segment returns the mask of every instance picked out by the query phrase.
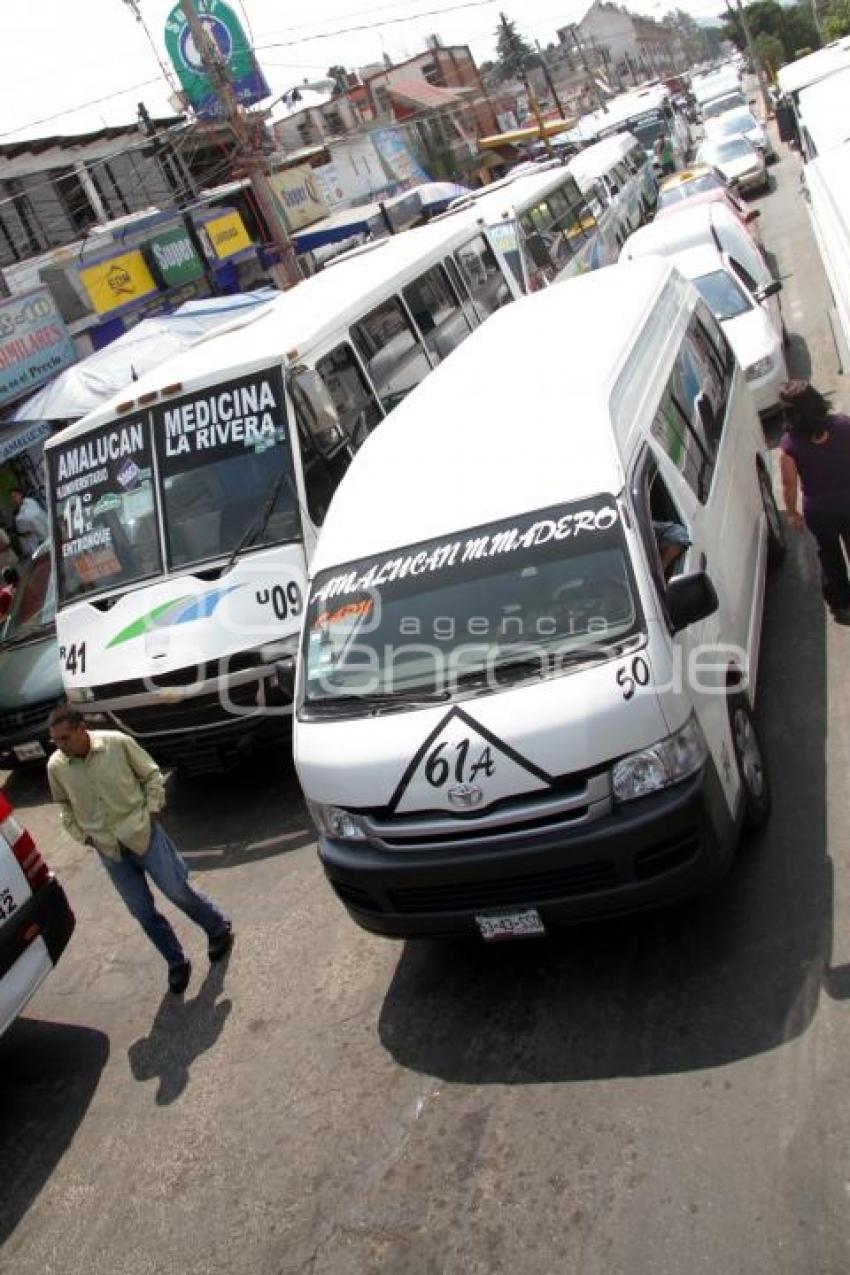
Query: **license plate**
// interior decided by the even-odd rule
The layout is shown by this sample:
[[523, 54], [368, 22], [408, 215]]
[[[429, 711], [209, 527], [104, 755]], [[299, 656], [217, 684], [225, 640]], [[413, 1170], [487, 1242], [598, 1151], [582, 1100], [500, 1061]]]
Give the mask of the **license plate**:
[[482, 938], [486, 941], [495, 941], [542, 935], [545, 934], [545, 928], [537, 909], [531, 908], [518, 911], [477, 915], [475, 919]]
[[36, 741], [13, 746], [12, 750], [17, 760], [22, 761], [36, 760], [45, 758], [46, 752], [42, 744]]

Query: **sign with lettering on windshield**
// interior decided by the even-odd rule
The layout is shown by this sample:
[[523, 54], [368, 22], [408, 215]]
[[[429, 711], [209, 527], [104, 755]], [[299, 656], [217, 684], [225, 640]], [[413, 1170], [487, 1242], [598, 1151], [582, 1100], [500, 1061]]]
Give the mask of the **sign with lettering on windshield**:
[[261, 453], [285, 440], [282, 380], [278, 372], [270, 370], [236, 379], [156, 407], [152, 411], [154, 431], [158, 441], [160, 460], [167, 476], [194, 469], [199, 462], [216, 463], [249, 451]]
[[55, 448], [49, 453], [49, 473], [55, 515], [54, 522], [61, 591], [65, 598], [96, 589], [124, 584], [160, 569], [159, 539], [155, 523], [150, 436], [145, 417], [109, 424]]

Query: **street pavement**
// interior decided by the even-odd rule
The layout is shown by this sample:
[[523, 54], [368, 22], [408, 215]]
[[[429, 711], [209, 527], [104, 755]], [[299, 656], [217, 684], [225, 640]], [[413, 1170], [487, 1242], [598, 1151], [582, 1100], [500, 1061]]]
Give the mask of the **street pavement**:
[[[850, 631], [824, 622], [811, 543], [800, 534], [769, 585], [758, 711], [775, 784], [775, 810], [766, 834], [745, 846], [720, 890], [685, 907], [492, 950], [474, 943], [394, 944], [356, 929], [324, 882], [292, 769], [285, 752], [215, 780], [168, 779], [168, 824], [202, 888], [233, 914], [237, 938], [229, 962], [208, 967], [200, 933], [177, 916], [196, 968], [185, 1001], [164, 994], [164, 968], [119, 901], [92, 855], [63, 836], [40, 771], [12, 773], [6, 789], [67, 887], [79, 924], [62, 962], [0, 1044], [0, 1268], [21, 1275], [203, 1275], [227, 1271], [275, 1275], [494, 1275], [509, 1271], [609, 1275], [844, 1275], [850, 1266], [850, 1107], [845, 1090], [850, 1052], [850, 792], [848, 788]], [[800, 163], [782, 147], [773, 192], [759, 201], [763, 234], [781, 276], [793, 371], [836, 391], [835, 406], [850, 408], [826, 321], [826, 287], [799, 188]]]

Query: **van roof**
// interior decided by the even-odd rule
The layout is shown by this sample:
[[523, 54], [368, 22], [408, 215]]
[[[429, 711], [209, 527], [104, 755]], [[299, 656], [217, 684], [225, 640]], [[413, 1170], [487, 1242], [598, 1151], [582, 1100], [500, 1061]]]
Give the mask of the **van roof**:
[[780, 68], [775, 75], [782, 93], [787, 94], [797, 92], [807, 85], [815, 82], [850, 64], [850, 36], [841, 38], [810, 54]]
[[583, 150], [569, 161], [567, 168], [575, 177], [579, 185], [594, 180], [636, 147], [643, 151], [634, 135], [627, 131], [623, 131], [593, 144]]
[[716, 244], [715, 232], [731, 226], [737, 232], [740, 228], [740, 223], [731, 209], [723, 203], [718, 201], [696, 203], [690, 208], [687, 201], [674, 217], [657, 219], [635, 231], [626, 239], [620, 259], [627, 260], [655, 253], [667, 256], [682, 249], [703, 244]]
[[373, 250], [341, 262], [301, 282], [249, 316], [217, 329], [188, 349], [158, 365], [76, 423], [62, 431], [62, 442], [114, 417], [118, 404], [159, 389], [164, 385], [179, 383], [189, 386], [228, 368], [251, 371], [297, 350], [300, 356], [308, 352], [314, 343], [336, 327], [347, 325], [359, 314], [380, 301], [388, 275], [414, 278], [423, 259], [430, 251], [449, 250], [473, 234], [480, 225], [480, 214], [471, 209], [452, 220], [431, 223], [376, 242]]
[[819, 155], [850, 138], [850, 58], [847, 66], [805, 88], [799, 95], [798, 110], [802, 123]]
[[654, 259], [593, 271], [519, 301], [498, 312], [462, 344], [443, 365], [418, 386], [361, 448], [332, 500], [311, 569], [316, 571], [539, 508], [622, 488], [623, 472], [610, 423], [612, 394], [629, 353], [645, 331], [675, 270], [665, 261]]

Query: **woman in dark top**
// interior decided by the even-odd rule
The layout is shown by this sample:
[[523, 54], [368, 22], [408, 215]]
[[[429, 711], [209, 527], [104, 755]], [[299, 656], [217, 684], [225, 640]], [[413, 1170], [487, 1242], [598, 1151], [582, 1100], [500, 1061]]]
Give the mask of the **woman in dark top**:
[[[837, 621], [850, 625], [850, 583], [844, 549], [850, 550], [850, 417], [830, 412], [825, 398], [808, 381], [788, 381], [779, 394], [785, 409], [786, 429], [781, 441], [781, 474], [785, 504], [790, 525], [798, 531], [805, 523], [816, 539], [821, 564], [824, 598]], [[798, 508], [798, 487], [803, 490], [802, 514]]]

